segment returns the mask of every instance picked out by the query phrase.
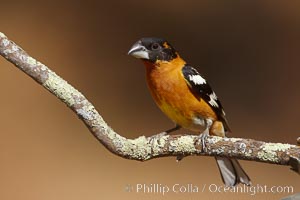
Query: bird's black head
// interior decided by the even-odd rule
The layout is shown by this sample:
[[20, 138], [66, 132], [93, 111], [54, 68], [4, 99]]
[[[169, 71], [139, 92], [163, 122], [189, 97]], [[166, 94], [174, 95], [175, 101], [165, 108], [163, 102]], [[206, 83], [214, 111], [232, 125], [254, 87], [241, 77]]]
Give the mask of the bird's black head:
[[169, 61], [177, 57], [178, 56], [175, 49], [164, 39], [160, 38], [142, 38], [133, 45], [129, 51], [128, 54], [141, 59], [147, 60], [154, 63], [157, 61]]

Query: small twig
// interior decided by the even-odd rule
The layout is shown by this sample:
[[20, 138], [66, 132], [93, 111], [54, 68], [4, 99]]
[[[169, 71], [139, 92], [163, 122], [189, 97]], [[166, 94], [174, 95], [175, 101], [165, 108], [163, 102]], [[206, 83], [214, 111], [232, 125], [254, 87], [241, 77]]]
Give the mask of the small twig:
[[190, 155], [221, 156], [233, 157], [238, 159], [249, 160], [282, 165], [290, 165], [293, 169], [299, 173], [300, 159], [300, 147], [295, 145], [276, 143], [267, 143], [250, 139], [232, 138], [222, 138], [213, 136], [209, 136], [205, 141], [206, 147], [206, 151], [202, 152], [202, 143], [200, 137], [193, 135], [161, 135], [155, 138], [142, 136], [135, 139], [126, 139], [112, 130], [106, 123], [91, 103], [77, 90], [43, 64], [31, 57], [26, 52], [0, 32], [0, 54], [9, 61], [40, 84], [63, 102], [76, 113], [79, 117], [86, 125], [92, 134], [109, 150], [113, 153], [124, 158], [142, 161], [164, 156], [175, 156], [179, 158]]

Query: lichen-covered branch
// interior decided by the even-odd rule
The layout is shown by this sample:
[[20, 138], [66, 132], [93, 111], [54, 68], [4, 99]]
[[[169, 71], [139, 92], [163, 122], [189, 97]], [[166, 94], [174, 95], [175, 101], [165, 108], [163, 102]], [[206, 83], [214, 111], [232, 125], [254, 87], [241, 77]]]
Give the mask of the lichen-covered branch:
[[192, 155], [221, 156], [234, 157], [238, 159], [249, 160], [284, 165], [290, 165], [293, 169], [299, 173], [300, 159], [300, 147], [295, 145], [276, 143], [267, 143], [250, 139], [232, 138], [225, 138], [210, 136], [205, 140], [206, 147], [203, 151], [201, 138], [194, 135], [160, 135], [149, 137], [142, 136], [135, 139], [128, 139], [114, 132], [112, 128], [108, 126], [92, 104], [77, 90], [43, 64], [28, 55], [23, 49], [7, 38], [4, 34], [0, 32], [0, 54], [6, 59], [32, 78], [62, 101], [77, 114], [86, 125], [92, 134], [109, 150], [113, 153], [124, 158], [142, 161], [165, 156], [179, 156], [179, 157]]

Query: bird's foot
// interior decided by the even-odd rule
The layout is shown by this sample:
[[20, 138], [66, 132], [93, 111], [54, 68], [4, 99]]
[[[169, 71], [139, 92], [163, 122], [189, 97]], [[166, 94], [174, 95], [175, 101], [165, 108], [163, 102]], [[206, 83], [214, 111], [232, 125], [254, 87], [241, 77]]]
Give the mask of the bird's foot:
[[159, 133], [155, 135], [153, 135], [149, 137], [150, 139], [149, 138], [149, 143], [154, 144], [152, 143], [156, 142], [162, 137], [168, 134], [166, 133], [168, 132], [162, 132], [160, 133]]
[[172, 132], [180, 129], [182, 127], [176, 124], [177, 125], [173, 128], [167, 130], [158, 134], [151, 136], [150, 135], [150, 139], [149, 142], [152, 143], [155, 141], [157, 141], [162, 137]]
[[199, 135], [199, 139], [201, 140], [202, 146], [202, 151], [205, 152], [206, 152], [207, 148], [206, 150], [206, 146], [205, 142], [207, 138], [209, 135], [209, 133], [205, 131]]

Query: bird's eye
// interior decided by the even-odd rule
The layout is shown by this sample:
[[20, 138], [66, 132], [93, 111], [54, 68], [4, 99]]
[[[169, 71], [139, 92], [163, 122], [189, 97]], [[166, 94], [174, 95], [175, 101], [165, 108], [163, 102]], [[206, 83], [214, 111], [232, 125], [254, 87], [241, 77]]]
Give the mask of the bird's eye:
[[153, 43], [151, 47], [152, 50], [155, 50], [159, 49], [159, 44], [157, 43]]

